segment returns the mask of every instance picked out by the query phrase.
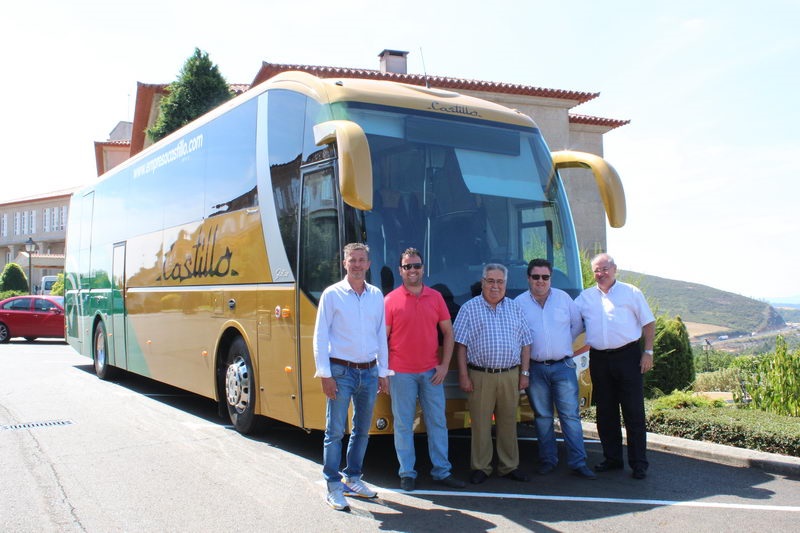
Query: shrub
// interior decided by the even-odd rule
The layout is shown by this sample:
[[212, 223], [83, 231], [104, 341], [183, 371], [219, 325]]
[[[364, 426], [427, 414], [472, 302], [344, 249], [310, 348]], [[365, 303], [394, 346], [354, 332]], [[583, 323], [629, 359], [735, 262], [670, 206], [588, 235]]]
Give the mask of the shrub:
[[64, 272], [57, 274], [57, 280], [53, 285], [49, 294], [53, 295], [64, 296]]
[[702, 407], [720, 407], [724, 406], [724, 402], [720, 400], [714, 400], [701, 396], [695, 395], [690, 392], [677, 390], [669, 394], [658, 398], [649, 403], [649, 407], [652, 412], [656, 412], [671, 409], [688, 409]]
[[714, 391], [735, 393], [741, 390], [739, 369], [733, 368], [726, 368], [712, 372], [704, 372], [696, 374], [693, 390], [699, 392], [709, 392]]
[[25, 294], [29, 293], [29, 286], [27, 278], [22, 268], [17, 263], [8, 263], [3, 270], [2, 274], [0, 274], [0, 291], [18, 291]]
[[752, 407], [774, 414], [800, 417], [800, 350], [790, 351], [787, 346], [782, 336], [777, 336], [775, 353], [756, 358], [757, 362], [755, 370], [745, 376], [745, 387], [752, 400]]
[[687, 329], [681, 319], [677, 317], [671, 319], [662, 315], [657, 317], [654, 347], [654, 368], [645, 375], [645, 394], [649, 397], [655, 396], [656, 391], [685, 390], [694, 382], [694, 359]]
[[800, 420], [748, 409], [739, 409], [731, 407], [711, 408], [697, 409], [671, 409], [655, 410], [648, 414], [648, 431], [696, 440], [706, 441], [749, 449], [800, 457]]
[[705, 348], [696, 353], [694, 362], [696, 372], [710, 372], [729, 368], [733, 366], [737, 355], [732, 353], [719, 350], [709, 349]]
[[10, 291], [1, 291], [0, 294], [0, 300], [2, 300], [15, 296], [22, 295], [26, 295], [29, 293], [26, 291], [16, 291], [12, 290]]

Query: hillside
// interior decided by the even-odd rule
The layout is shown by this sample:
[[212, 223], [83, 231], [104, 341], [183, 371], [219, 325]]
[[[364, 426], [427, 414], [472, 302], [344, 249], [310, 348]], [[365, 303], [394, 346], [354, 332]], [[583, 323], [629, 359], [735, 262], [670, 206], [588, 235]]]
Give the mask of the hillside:
[[778, 329], [786, 326], [783, 317], [768, 303], [699, 284], [663, 278], [629, 271], [619, 271], [619, 279], [636, 285], [644, 292], [655, 313], [661, 313], [680, 316], [683, 321], [716, 326], [720, 326], [720, 331], [728, 327], [732, 334], [747, 334]]

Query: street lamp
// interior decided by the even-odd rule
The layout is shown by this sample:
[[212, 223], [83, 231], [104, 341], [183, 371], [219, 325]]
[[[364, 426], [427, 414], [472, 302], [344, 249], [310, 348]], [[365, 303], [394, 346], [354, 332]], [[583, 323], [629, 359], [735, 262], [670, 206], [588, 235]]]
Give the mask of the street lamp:
[[29, 263], [28, 275], [29, 285], [29, 294], [33, 294], [32, 277], [32, 253], [36, 250], [36, 245], [30, 236], [27, 241], [24, 243], [25, 249], [28, 253]]

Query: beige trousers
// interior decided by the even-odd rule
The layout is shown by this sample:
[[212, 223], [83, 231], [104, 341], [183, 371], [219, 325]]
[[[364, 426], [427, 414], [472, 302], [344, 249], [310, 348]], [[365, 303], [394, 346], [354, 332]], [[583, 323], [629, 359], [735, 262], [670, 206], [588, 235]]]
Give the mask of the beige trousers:
[[496, 442], [498, 461], [498, 474], [504, 476], [519, 467], [519, 452], [517, 436], [517, 410], [519, 403], [519, 367], [505, 372], [489, 373], [469, 369], [469, 376], [473, 384], [473, 392], [468, 394], [468, 402], [471, 421], [471, 470], [481, 470], [489, 476], [492, 472], [493, 447], [492, 442], [492, 414], [495, 418]]

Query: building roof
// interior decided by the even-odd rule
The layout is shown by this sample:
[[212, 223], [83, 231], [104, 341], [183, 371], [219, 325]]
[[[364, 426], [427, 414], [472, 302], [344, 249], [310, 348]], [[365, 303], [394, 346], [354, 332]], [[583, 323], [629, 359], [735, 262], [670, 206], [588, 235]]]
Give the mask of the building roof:
[[303, 71], [322, 78], [342, 77], [385, 80], [458, 91], [467, 90], [526, 96], [530, 96], [562, 99], [576, 101], [575, 105], [584, 103], [598, 97], [600, 93], [594, 93], [543, 88], [527, 85], [439, 76], [430, 76], [422, 74], [404, 74], [367, 69], [289, 64], [278, 64], [263, 62], [261, 67], [252, 84], [253, 85], [263, 82], [279, 73], [289, 71]]
[[623, 120], [613, 119], [570, 113], [569, 116], [569, 122], [575, 124], [595, 125], [608, 127], [612, 129], [626, 125], [630, 123], [630, 120]]
[[32, 195], [24, 197], [13, 199], [9, 201], [0, 203], [0, 206], [4, 207], [16, 204], [20, 204], [29, 203], [35, 201], [43, 201], [54, 200], [60, 198], [68, 198], [81, 187], [76, 186], [76, 187]]

